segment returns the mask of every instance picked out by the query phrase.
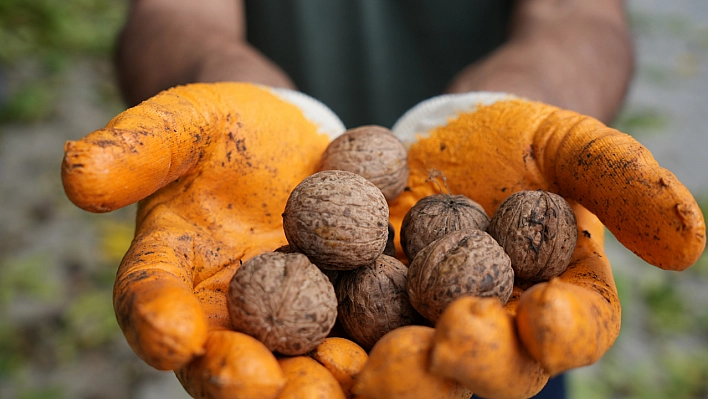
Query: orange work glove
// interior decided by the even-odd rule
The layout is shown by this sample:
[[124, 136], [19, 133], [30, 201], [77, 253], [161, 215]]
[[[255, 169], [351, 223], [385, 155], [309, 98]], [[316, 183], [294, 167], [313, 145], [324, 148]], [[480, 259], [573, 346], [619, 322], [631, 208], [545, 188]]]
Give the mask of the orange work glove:
[[78, 206], [91, 212], [108, 212], [139, 201], [135, 237], [118, 270], [114, 290], [114, 307], [119, 324], [133, 350], [148, 364], [160, 370], [175, 370], [186, 390], [195, 397], [274, 398], [283, 387], [286, 379], [273, 354], [253, 338], [231, 330], [225, 296], [230, 279], [241, 262], [287, 243], [282, 228], [282, 213], [289, 194], [296, 185], [317, 170], [321, 155], [331, 139], [345, 130], [340, 120], [325, 106], [298, 92], [275, 90], [248, 84], [224, 83], [220, 84], [196, 84], [168, 90], [118, 115], [103, 128], [78, 141], [66, 143], [61, 176], [67, 196]]
[[[682, 270], [695, 263], [705, 248], [705, 225], [702, 213], [693, 197], [671, 172], [659, 166], [646, 148], [629, 136], [607, 127], [596, 120], [573, 112], [499, 93], [470, 93], [436, 97], [413, 107], [391, 129], [408, 147], [410, 175], [407, 191], [390, 204], [391, 221], [398, 232], [405, 213], [422, 197], [439, 192], [440, 182], [430, 181], [431, 174], [443, 176], [450, 193], [465, 195], [482, 205], [490, 217], [505, 198], [517, 191], [543, 189], [562, 195], [571, 203], [578, 220], [578, 242], [569, 268], [560, 277], [533, 286], [524, 293], [517, 287], [504, 315], [483, 300], [471, 299], [449, 311], [455, 314], [454, 322], [444, 315], [438, 323], [432, 352], [431, 371], [460, 382], [475, 393], [487, 397], [529, 397], [542, 388], [549, 376], [597, 361], [614, 342], [620, 330], [620, 305], [609, 262], [603, 251], [603, 222], [623, 245], [651, 264], [670, 270]], [[362, 381], [358, 390], [375, 398], [373, 390]], [[371, 353], [371, 362], [376, 363], [377, 354]], [[386, 368], [376, 370], [385, 374]]]

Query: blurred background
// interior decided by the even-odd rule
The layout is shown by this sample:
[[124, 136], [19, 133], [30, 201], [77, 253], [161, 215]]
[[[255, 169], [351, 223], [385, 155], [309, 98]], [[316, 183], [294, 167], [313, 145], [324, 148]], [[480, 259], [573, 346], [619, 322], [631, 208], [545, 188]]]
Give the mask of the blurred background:
[[[125, 0], [1, 0], [0, 5], [0, 259], [0, 399], [93, 398], [188, 398], [172, 373], [152, 370], [135, 356], [125, 342], [113, 315], [111, 292], [116, 269], [132, 238], [134, 207], [129, 207], [109, 214], [95, 215], [77, 209], [65, 198], [59, 177], [64, 141], [77, 139], [102, 126], [124, 108], [115, 86], [111, 61], [114, 41], [127, 9]], [[623, 307], [621, 334], [613, 348], [597, 364], [569, 372], [571, 399], [609, 398], [708, 398], [708, 255], [683, 273], [664, 272], [646, 264], [608, 236], [607, 245]], [[708, 0], [629, 0], [628, 6], [636, 41], [638, 68], [626, 105], [615, 126], [647, 146], [661, 165], [673, 171], [690, 189], [708, 216], [708, 131], [704, 128], [708, 118]]]

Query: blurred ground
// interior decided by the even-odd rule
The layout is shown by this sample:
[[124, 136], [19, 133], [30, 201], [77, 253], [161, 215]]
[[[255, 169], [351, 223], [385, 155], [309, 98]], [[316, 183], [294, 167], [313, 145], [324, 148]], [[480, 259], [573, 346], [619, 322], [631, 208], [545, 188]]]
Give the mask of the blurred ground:
[[[154, 371], [138, 359], [128, 347], [114, 319], [111, 301], [112, 282], [118, 262], [128, 246], [132, 232], [134, 207], [103, 215], [93, 215], [75, 208], [63, 195], [59, 174], [64, 141], [77, 139], [98, 128], [123, 109], [114, 85], [109, 55], [112, 41], [126, 10], [122, 0], [74, 0], [68, 3], [51, 0], [3, 0], [0, 4], [0, 234], [0, 399], [80, 398], [187, 398], [172, 373]], [[623, 306], [623, 330], [615, 345], [598, 364], [569, 373], [572, 399], [614, 398], [708, 398], [708, 256], [683, 273], [663, 272], [643, 263], [609, 236], [607, 244]], [[632, 0], [628, 2], [636, 38], [638, 69], [628, 100], [616, 125], [648, 147], [661, 165], [673, 171], [692, 191], [708, 216], [708, 132], [704, 129], [708, 107], [708, 2], [691, 0]]]

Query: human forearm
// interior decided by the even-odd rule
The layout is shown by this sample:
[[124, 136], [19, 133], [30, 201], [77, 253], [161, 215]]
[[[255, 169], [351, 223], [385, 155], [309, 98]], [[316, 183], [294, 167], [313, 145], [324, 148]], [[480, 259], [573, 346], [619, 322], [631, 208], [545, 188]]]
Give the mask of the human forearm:
[[566, 0], [562, 2], [550, 2], [546, 0], [522, 0], [518, 4], [509, 42], [483, 60], [466, 68], [451, 83], [447, 91], [454, 92], [479, 91], [483, 90], [508, 92], [574, 110], [597, 118], [605, 122], [610, 122], [619, 110], [633, 70], [633, 55], [630, 33], [624, 19], [621, 1], [615, 0], [581, 3], [576, 0]]
[[246, 81], [279, 87], [294, 87], [293, 83], [285, 73], [246, 42], [242, 5], [236, 0], [214, 0], [207, 2], [188, 0], [142, 0], [134, 1], [126, 24], [119, 38], [117, 61], [121, 89], [128, 103], [134, 105], [164, 89], [180, 84], [193, 82]]

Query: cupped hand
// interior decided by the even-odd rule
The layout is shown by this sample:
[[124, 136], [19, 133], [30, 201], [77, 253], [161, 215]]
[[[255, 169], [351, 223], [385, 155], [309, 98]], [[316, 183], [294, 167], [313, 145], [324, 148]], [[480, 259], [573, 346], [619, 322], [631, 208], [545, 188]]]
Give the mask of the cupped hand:
[[[651, 264], [667, 270], [682, 270], [695, 263], [705, 248], [705, 223], [701, 211], [692, 195], [671, 172], [659, 166], [648, 150], [631, 137], [607, 126], [592, 118], [545, 104], [500, 93], [470, 93], [436, 97], [413, 108], [396, 123], [392, 131], [408, 145], [410, 175], [408, 189], [391, 205], [391, 222], [398, 229], [406, 212], [418, 199], [442, 190], [465, 195], [481, 204], [490, 216], [504, 199], [517, 191], [543, 189], [562, 195], [571, 203], [578, 220], [578, 241], [569, 269], [557, 279], [535, 285], [522, 294], [520, 289], [507, 307], [515, 317], [515, 327], [524, 347], [551, 375], [597, 361], [613, 343], [620, 329], [620, 306], [610, 266], [603, 249], [604, 225], [610, 230], [623, 245]], [[499, 388], [507, 385], [508, 380], [500, 380]]]
[[[192, 396], [237, 397], [266, 397], [283, 387], [284, 377], [272, 354], [255, 340], [231, 330], [225, 298], [229, 281], [240, 263], [260, 253], [273, 250], [286, 243], [282, 228], [282, 212], [289, 194], [300, 181], [317, 170], [320, 157], [331, 138], [297, 106], [267, 88], [240, 83], [191, 84], [168, 90], [118, 115], [105, 127], [78, 141], [66, 143], [62, 174], [66, 194], [78, 207], [95, 212], [107, 212], [139, 201], [135, 237], [118, 270], [114, 290], [114, 307], [119, 324], [133, 350], [150, 365], [160, 370], [178, 370], [178, 376]], [[330, 135], [341, 133], [336, 121]]]

